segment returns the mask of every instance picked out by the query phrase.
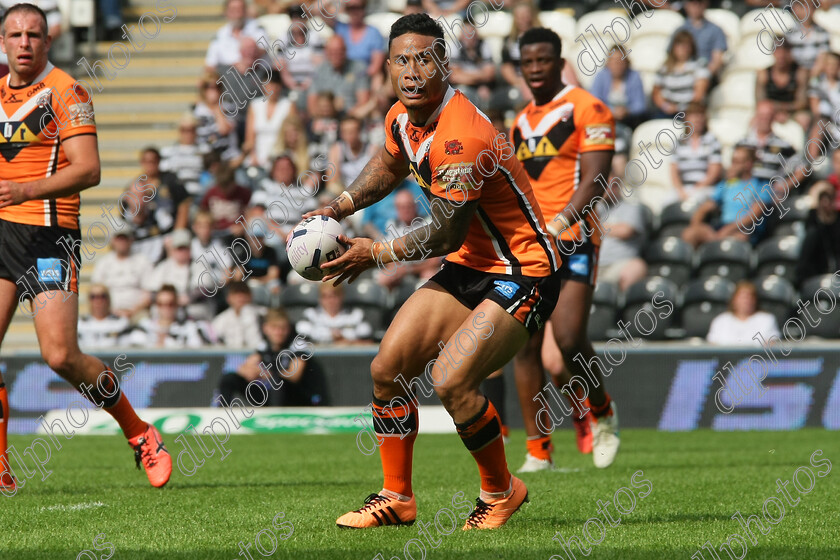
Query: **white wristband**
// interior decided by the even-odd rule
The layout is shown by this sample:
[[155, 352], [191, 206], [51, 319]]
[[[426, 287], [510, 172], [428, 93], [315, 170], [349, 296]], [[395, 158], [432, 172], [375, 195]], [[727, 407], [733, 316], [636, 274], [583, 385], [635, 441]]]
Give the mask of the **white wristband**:
[[346, 190], [344, 190], [342, 194], [342, 195], [346, 195], [350, 202], [352, 207], [352, 212], [355, 213], [356, 209], [354, 201], [350, 193]]

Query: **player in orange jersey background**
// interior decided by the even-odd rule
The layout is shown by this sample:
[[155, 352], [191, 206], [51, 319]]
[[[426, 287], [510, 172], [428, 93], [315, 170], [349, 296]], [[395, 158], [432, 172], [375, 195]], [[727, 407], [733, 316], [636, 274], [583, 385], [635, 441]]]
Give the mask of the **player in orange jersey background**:
[[[42, 356], [48, 365], [94, 404], [107, 410], [118, 422], [135, 453], [137, 465], [143, 464], [152, 486], [166, 485], [171, 473], [171, 459], [156, 429], [140, 419], [120, 389], [118, 379], [103, 361], [80, 352], [77, 334], [78, 310], [78, 274], [80, 263], [79, 192], [100, 182], [100, 166], [92, 102], [87, 92], [63, 71], [54, 67], [46, 58], [50, 46], [45, 13], [34, 5], [23, 3], [10, 7], [3, 16], [0, 45], [8, 57], [10, 73], [0, 81], [0, 282], [0, 343], [6, 332], [18, 305], [33, 317]], [[7, 457], [8, 394], [0, 377], [0, 491], [12, 496], [26, 481], [14, 479]], [[23, 304], [28, 299], [31, 304], [31, 312]]]
[[561, 270], [563, 281], [557, 305], [543, 336], [534, 336], [514, 361], [515, 375], [528, 438], [526, 460], [520, 472], [553, 469], [550, 436], [539, 431], [536, 418], [541, 406], [533, 400], [544, 385], [543, 367], [547, 365], [558, 387], [567, 386], [573, 374], [582, 380], [575, 395], [568, 395], [570, 402], [583, 404], [572, 408], [581, 452], [592, 452], [595, 466], [603, 468], [612, 463], [619, 446], [617, 418], [614, 404], [604, 389], [603, 376], [587, 333], [588, 318], [597, 274], [597, 261], [601, 238], [600, 224], [591, 206], [594, 197], [603, 194], [614, 151], [615, 130], [613, 116], [601, 101], [579, 87], [564, 84], [561, 77], [564, 61], [561, 56], [561, 41], [555, 32], [544, 28], [534, 28], [524, 33], [519, 41], [523, 76], [534, 98], [516, 117], [510, 136], [518, 158], [525, 168], [549, 230], [554, 234], [563, 259]]

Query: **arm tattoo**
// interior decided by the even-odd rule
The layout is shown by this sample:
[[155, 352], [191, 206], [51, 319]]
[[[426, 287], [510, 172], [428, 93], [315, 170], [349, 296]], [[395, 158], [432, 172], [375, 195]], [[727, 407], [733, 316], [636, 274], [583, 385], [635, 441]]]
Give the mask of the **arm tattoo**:
[[408, 170], [401, 174], [396, 172], [383, 161], [381, 154], [377, 153], [369, 161], [359, 175], [347, 189], [353, 200], [357, 210], [368, 207], [383, 198], [392, 191], [394, 186], [408, 175]]
[[450, 203], [444, 199], [433, 197], [431, 205], [431, 214], [432, 222], [409, 233], [393, 241], [393, 246], [398, 260], [405, 260], [414, 261], [448, 254], [458, 249], [465, 239], [474, 213], [478, 205], [478, 201], [473, 201], [457, 206]]

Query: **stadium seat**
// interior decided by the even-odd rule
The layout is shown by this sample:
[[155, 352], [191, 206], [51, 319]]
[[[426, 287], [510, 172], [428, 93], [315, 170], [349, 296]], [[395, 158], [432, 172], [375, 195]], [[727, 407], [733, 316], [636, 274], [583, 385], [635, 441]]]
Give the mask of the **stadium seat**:
[[652, 91], [656, 77], [656, 71], [639, 71], [645, 95], [649, 98], [652, 93]]
[[502, 61], [502, 53], [504, 45], [504, 39], [499, 37], [488, 37], [483, 39], [490, 49], [491, 54], [494, 64], [501, 65]]
[[726, 75], [722, 83], [712, 90], [709, 99], [709, 104], [710, 114], [714, 114], [719, 109], [725, 108], [746, 110], [752, 113], [755, 107], [755, 71], [745, 71], [743, 72], [734, 72]]
[[696, 207], [696, 204], [690, 201], [672, 203], [664, 207], [659, 215], [659, 220], [657, 236], [660, 238], [676, 237], [680, 237], [682, 232], [689, 223]]
[[840, 337], [840, 311], [836, 310], [837, 300], [840, 295], [840, 282], [832, 273], [807, 279], [804, 283], [801, 292], [802, 302], [812, 301], [811, 309], [817, 308], [817, 312], [811, 312], [814, 319], [820, 319], [819, 323], [813, 327], [808, 323], [807, 334], [820, 337], [836, 339]]
[[713, 319], [727, 310], [729, 301], [735, 289], [734, 283], [726, 279], [714, 276], [708, 278], [691, 281], [683, 292], [681, 314], [683, 328], [687, 337], [706, 337]]
[[484, 38], [491, 37], [505, 38], [509, 35], [512, 27], [513, 17], [511, 13], [502, 11], [493, 11], [491, 10], [484, 25], [477, 25], [484, 20], [484, 16], [480, 12], [476, 12], [476, 27], [480, 36]]
[[[801, 153], [804, 146], [806, 137], [805, 132], [800, 124], [791, 118], [784, 123], [772, 122], [772, 129], [774, 133], [791, 144], [797, 152]], [[831, 159], [826, 157], [826, 160]]]
[[280, 301], [281, 305], [286, 311], [292, 323], [297, 323], [301, 318], [305, 309], [318, 306], [319, 292], [319, 283], [315, 282], [306, 282], [299, 284], [292, 284], [285, 287], [280, 294]]
[[[766, 68], [772, 65], [774, 61], [773, 55], [764, 53], [759, 49], [755, 40], [755, 36], [753, 36], [752, 41], [746, 40], [742, 37], [740, 45], [735, 50], [729, 64], [729, 70], [750, 70], [755, 71]], [[754, 92], [750, 91], [750, 97], [754, 97]]]
[[[787, 29], [795, 29], [798, 23], [788, 11], [767, 7], [748, 11], [741, 19], [740, 24], [740, 44], [750, 44], [757, 48], [756, 37], [765, 27], [762, 20], [765, 19], [770, 26], [773, 33], [783, 32], [776, 16], [782, 20]], [[765, 14], [759, 21], [755, 18], [760, 14]], [[775, 11], [776, 15], [770, 13]]]
[[829, 10], [815, 10], [814, 15], [814, 21], [828, 32], [834, 34], [840, 33], [840, 11], [834, 9]]
[[258, 18], [259, 23], [267, 33], [269, 39], [272, 41], [279, 39], [286, 42], [288, 38], [288, 32], [290, 27], [291, 21], [290, 17], [286, 14], [268, 14]]
[[[626, 291], [623, 309], [621, 314], [623, 321], [630, 324], [628, 328], [632, 335], [651, 340], [662, 340], [666, 338], [666, 332], [672, 325], [674, 321], [673, 309], [679, 308], [678, 297], [679, 291], [675, 283], [668, 279], [656, 276], [651, 276], [632, 285]], [[661, 302], [668, 300], [673, 307], [672, 312], [666, 315]], [[639, 330], [650, 331], [647, 335]]]
[[[608, 46], [614, 42], [608, 35], [604, 34], [604, 29], [612, 26], [613, 22], [616, 18], [621, 18], [629, 25], [633, 25], [628, 21], [625, 10], [615, 9], [617, 10], [595, 10], [584, 15], [577, 20], [575, 32], [576, 37], [585, 33], [586, 38], [590, 41], [592, 41], [591, 33], [585, 31], [589, 25], [593, 25], [598, 35], [603, 37]], [[632, 27], [632, 33], [636, 32], [635, 27]]]
[[766, 240], [759, 244], [756, 250], [756, 268], [755, 277], [760, 278], [771, 275], [779, 276], [791, 282], [795, 281], [796, 269], [800, 251], [800, 243], [798, 238], [791, 236], [787, 237], [774, 237]]
[[684, 23], [685, 19], [682, 15], [675, 11], [662, 9], [656, 9], [652, 11], [651, 16], [641, 15], [637, 18], [641, 25], [640, 29], [633, 26], [632, 31], [632, 36], [631, 47], [635, 49], [635, 41], [641, 38], [646, 38], [650, 36], [657, 36], [664, 37], [669, 44], [671, 35]]
[[732, 49], [739, 44], [740, 36], [740, 20], [738, 16], [730, 10], [724, 9], [707, 9], [704, 13], [706, 19], [711, 22], [719, 26], [723, 31], [726, 36], [728, 49]]
[[619, 292], [617, 284], [609, 282], [598, 282], [595, 288], [588, 323], [588, 334], [590, 339], [594, 341], [605, 341], [612, 337], [617, 328], [618, 313], [619, 309], [618, 300]]
[[804, 222], [798, 221], [782, 221], [775, 226], [771, 235], [776, 238], [781, 238], [793, 236], [799, 239], [803, 239], [805, 234]]
[[364, 19], [365, 23], [377, 29], [386, 39], [390, 33], [390, 29], [394, 22], [401, 17], [401, 13], [389, 12], [380, 12], [367, 15]]
[[695, 264], [695, 271], [697, 278], [702, 279], [717, 276], [736, 282], [749, 277], [752, 266], [752, 248], [748, 242], [731, 239], [708, 242], [701, 245], [696, 251]]
[[372, 280], [364, 279], [346, 285], [344, 301], [346, 307], [351, 308], [357, 307], [362, 309], [366, 320], [372, 327], [375, 339], [380, 340], [384, 334], [389, 306], [389, 295], [387, 289]]
[[717, 114], [708, 120], [708, 127], [722, 145], [730, 148], [735, 146], [738, 142], [746, 136], [749, 129], [752, 113], [741, 109], [725, 111], [725, 114]]
[[406, 0], [386, 0], [385, 6], [389, 11], [397, 13], [402, 13], [406, 6]]
[[652, 34], [639, 38], [634, 37], [628, 57], [629, 56], [633, 69], [642, 72], [652, 72], [654, 73], [662, 67], [667, 57], [667, 47], [670, 41], [669, 36]]
[[772, 314], [776, 318], [777, 324], [780, 328], [790, 316], [796, 299], [796, 291], [791, 283], [784, 278], [776, 275], [771, 275], [759, 279], [756, 284], [758, 299], [758, 304], [760, 309]]
[[693, 247], [678, 237], [659, 238], [651, 243], [646, 247], [644, 258], [648, 266], [648, 274], [668, 278], [678, 285], [684, 285], [691, 278]]
[[564, 13], [555, 11], [544, 11], [539, 13], [539, 20], [544, 27], [554, 30], [562, 39], [564, 52], [574, 44], [576, 25], [574, 17]]
[[671, 186], [656, 182], [660, 177], [654, 177], [645, 182], [643, 186], [637, 191], [635, 195], [641, 203], [652, 210], [656, 214], [660, 213], [663, 207], [677, 198], [676, 192]]

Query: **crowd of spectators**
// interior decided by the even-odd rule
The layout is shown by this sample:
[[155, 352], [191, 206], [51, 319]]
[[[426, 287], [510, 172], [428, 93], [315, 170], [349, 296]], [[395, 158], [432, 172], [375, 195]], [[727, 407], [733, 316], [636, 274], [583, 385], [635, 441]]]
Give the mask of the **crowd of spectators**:
[[[281, 306], [286, 288], [304, 282], [290, 267], [285, 254], [285, 237], [304, 213], [331, 199], [353, 181], [384, 138], [383, 117], [396, 98], [385, 70], [387, 39], [364, 19], [373, 12], [364, 0], [341, 2], [340, 18], [324, 18], [326, 32], [314, 30], [301, 5], [292, 2], [225, 0], [222, 25], [209, 44], [192, 109], [179, 120], [175, 144], [147, 147], [140, 155], [136, 181], [126, 186], [125, 225], [110, 241], [112, 251], [96, 260], [89, 296], [89, 314], [79, 322], [82, 344], [102, 347], [122, 345], [168, 348], [200, 347], [211, 343], [246, 349], [265, 337], [264, 318]], [[828, 165], [813, 173], [804, 156], [815, 145], [792, 145], [774, 132], [773, 123], [796, 123], [809, 137], [819, 137], [818, 119], [831, 120], [840, 102], [840, 55], [830, 51], [828, 33], [803, 13], [803, 36], [798, 29], [783, 37], [770, 67], [756, 74], [756, 107], [749, 133], [739, 141], [730, 159], [724, 155], [720, 140], [707, 127], [710, 93], [724, 78], [730, 46], [722, 29], [704, 17], [709, 0], [664, 4], [662, 9], [681, 9], [686, 18], [669, 41], [666, 60], [648, 90], [621, 47], [613, 48], [589, 89], [616, 115], [617, 137], [613, 177], [623, 177], [634, 130], [648, 120], [684, 114], [687, 129], [669, 162], [672, 202], [687, 204], [692, 214], [683, 232], [671, 232], [693, 246], [728, 238], [756, 243], [772, 235], [777, 218], [772, 216], [747, 236], [738, 222], [758, 218], [770, 195], [762, 186], [775, 176], [783, 177], [792, 200], [813, 188], [814, 208], [800, 233], [803, 260], [796, 283], [837, 269], [840, 258], [840, 151], [835, 151]], [[537, 2], [514, 0], [505, 3], [513, 24], [502, 45], [500, 65], [493, 62], [490, 46], [468, 22], [460, 28], [459, 44], [450, 52], [451, 84], [462, 91], [502, 129], [531, 97], [519, 70], [518, 38], [528, 29], [541, 25]], [[643, 204], [613, 188], [612, 204], [599, 209], [610, 231], [602, 248], [600, 281], [616, 283], [622, 292], [646, 277], [645, 247], [656, 235]], [[316, 304], [290, 329], [319, 344], [352, 344], [372, 340], [377, 335], [360, 310], [342, 305], [342, 291], [322, 286]], [[393, 238], [427, 222], [426, 204], [419, 186], [409, 178], [391, 195], [346, 222], [350, 234]], [[440, 259], [398, 267], [393, 274], [372, 273], [366, 278], [392, 295], [413, 289], [438, 270]], [[266, 52], [274, 40], [257, 19], [262, 14], [287, 14], [295, 53]], [[465, 0], [407, 0], [404, 13], [424, 11], [434, 16], [460, 14], [469, 3]], [[563, 74], [565, 83], [579, 85], [569, 44]], [[246, 368], [227, 381], [234, 387], [253, 376]], [[751, 212], [739, 214], [741, 198], [751, 201]]]

